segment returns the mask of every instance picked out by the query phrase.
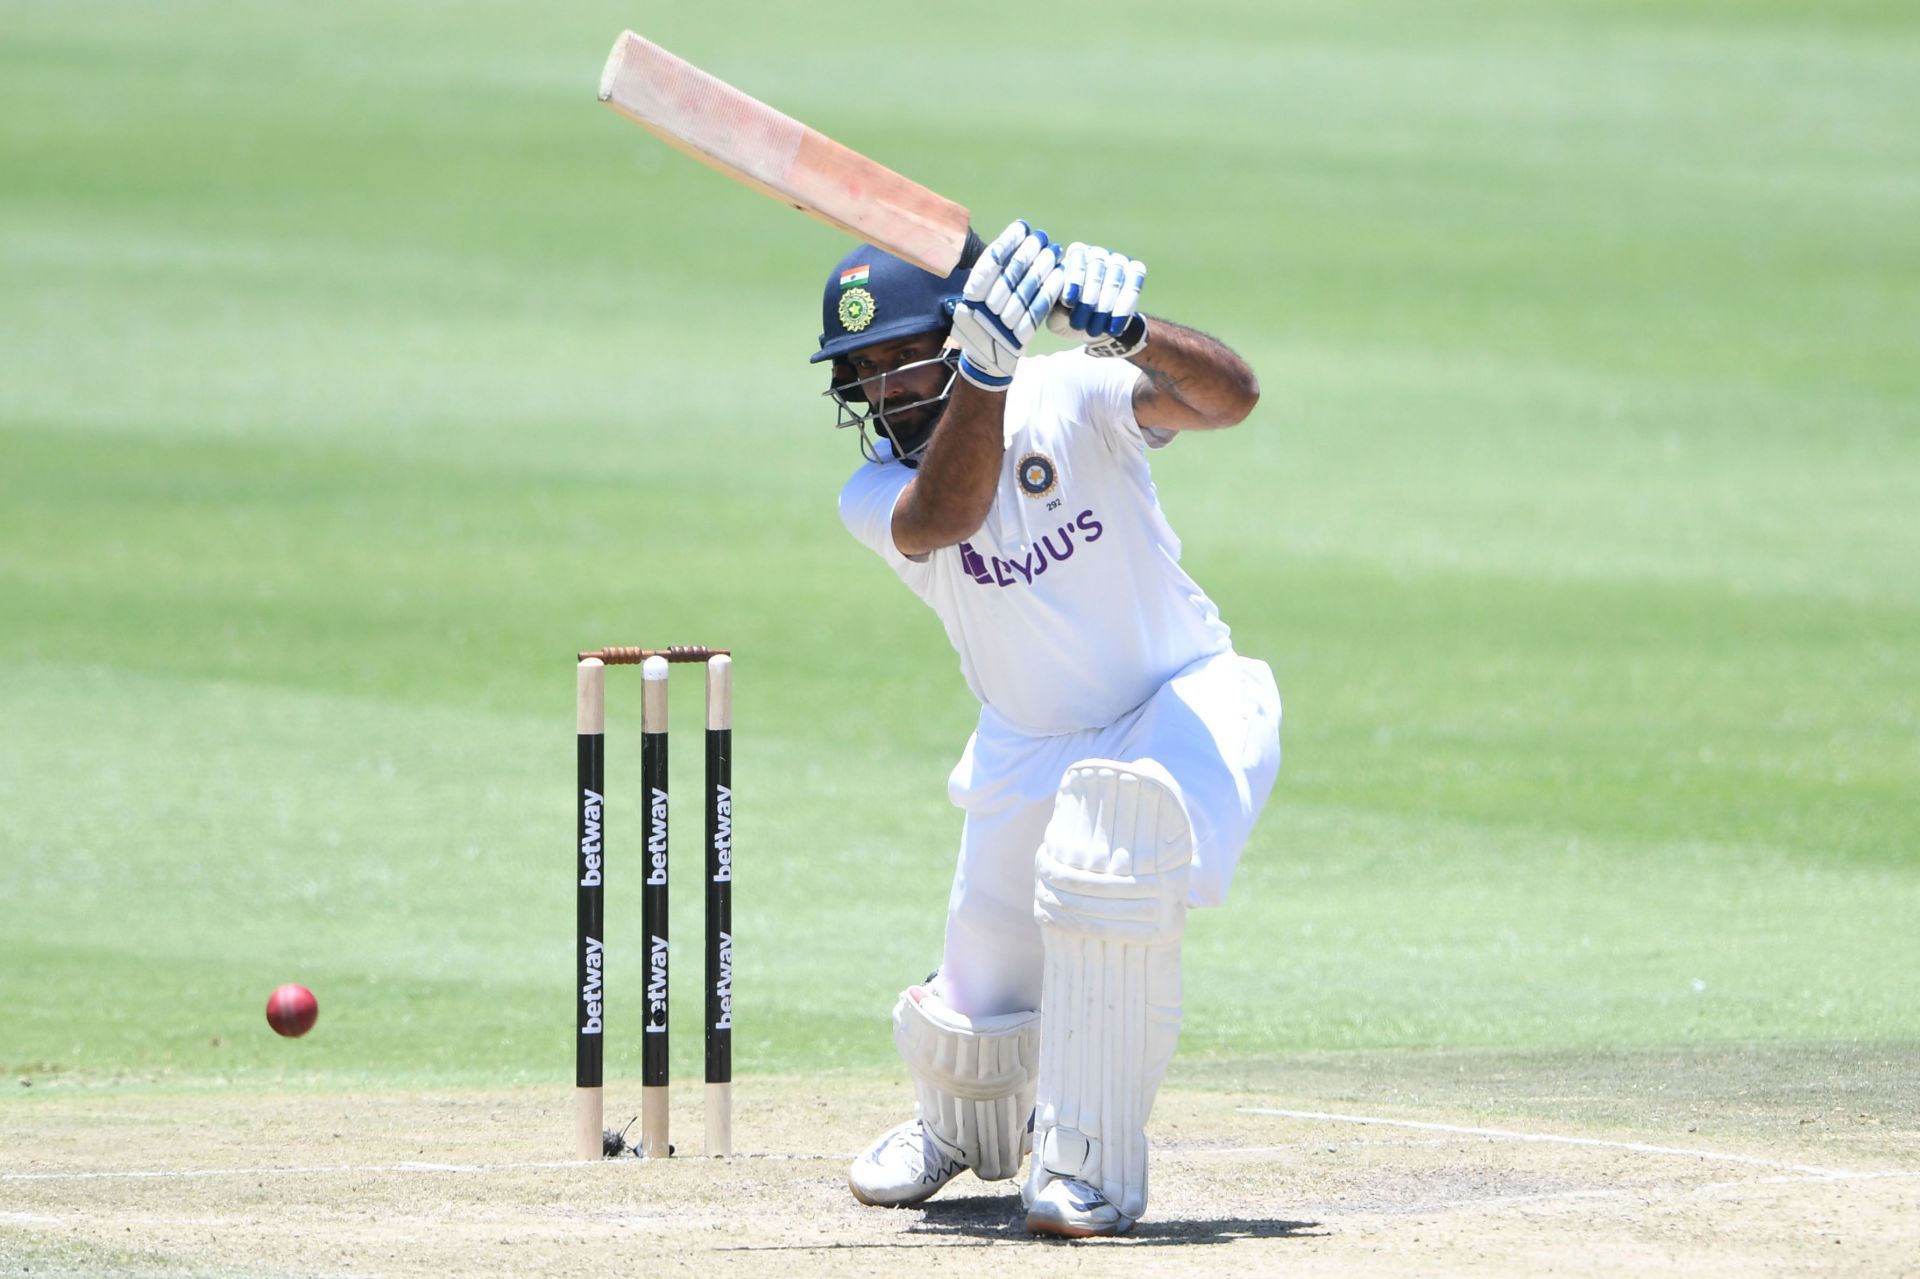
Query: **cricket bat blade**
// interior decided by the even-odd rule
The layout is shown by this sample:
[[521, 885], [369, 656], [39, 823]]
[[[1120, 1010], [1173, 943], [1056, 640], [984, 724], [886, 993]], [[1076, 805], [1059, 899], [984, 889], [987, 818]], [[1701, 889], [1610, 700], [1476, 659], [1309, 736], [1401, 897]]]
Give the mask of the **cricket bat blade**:
[[968, 210], [806, 126], [629, 30], [616, 39], [600, 81], [599, 100], [672, 146], [748, 186], [936, 274], [946, 276], [956, 268], [968, 234]]

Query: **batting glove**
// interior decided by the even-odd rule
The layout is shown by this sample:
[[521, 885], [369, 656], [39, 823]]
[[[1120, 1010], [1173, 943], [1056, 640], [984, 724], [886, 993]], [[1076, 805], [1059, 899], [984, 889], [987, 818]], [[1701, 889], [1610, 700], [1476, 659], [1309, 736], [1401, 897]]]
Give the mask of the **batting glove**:
[[1041, 320], [1054, 308], [1065, 279], [1057, 269], [1059, 249], [1050, 243], [1044, 231], [1033, 231], [1024, 220], [1016, 220], [987, 248], [971, 270], [953, 319], [953, 336], [961, 351], [959, 373], [978, 388], [991, 391], [1004, 391]]
[[1146, 345], [1147, 321], [1137, 310], [1147, 271], [1145, 264], [1124, 254], [1076, 242], [1068, 245], [1059, 268], [1063, 282], [1060, 301], [1047, 316], [1047, 326], [1054, 334], [1086, 345], [1089, 354], [1102, 357], [1130, 356]]

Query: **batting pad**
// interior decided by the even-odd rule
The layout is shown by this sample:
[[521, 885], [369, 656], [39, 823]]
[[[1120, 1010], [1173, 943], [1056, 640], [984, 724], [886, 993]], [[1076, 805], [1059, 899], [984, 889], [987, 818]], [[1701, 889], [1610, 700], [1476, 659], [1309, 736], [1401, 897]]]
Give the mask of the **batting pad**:
[[893, 1013], [896, 1047], [914, 1078], [920, 1116], [939, 1138], [956, 1149], [975, 1175], [986, 1180], [1008, 1179], [1019, 1174], [1034, 1097], [1036, 1059], [1040, 1048], [1040, 1013], [1029, 1011], [972, 1019], [947, 1006], [929, 989], [914, 985], [902, 993]]
[[1146, 1119], [1178, 1038], [1182, 1001], [1180, 955], [1193, 844], [1191, 827], [1175, 782], [1157, 763], [1084, 760], [1066, 770], [1036, 864], [1035, 912], [1044, 940], [1043, 1009], [1045, 1016], [1035, 1119], [1033, 1168], [1026, 1187], [1028, 1201], [1052, 1180], [1065, 1176], [1089, 1183], [1130, 1219], [1143, 1215], [1147, 1193]]

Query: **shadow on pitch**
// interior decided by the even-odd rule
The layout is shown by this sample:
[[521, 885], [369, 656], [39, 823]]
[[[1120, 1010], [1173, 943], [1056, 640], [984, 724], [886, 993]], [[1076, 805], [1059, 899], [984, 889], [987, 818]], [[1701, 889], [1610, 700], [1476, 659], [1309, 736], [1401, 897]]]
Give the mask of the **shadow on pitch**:
[[[1003, 1242], [1021, 1241], [1060, 1244], [1078, 1242], [1029, 1234], [1025, 1228], [1023, 1206], [1018, 1194], [941, 1197], [918, 1207], [924, 1218], [906, 1229], [908, 1234], [953, 1236]], [[1157, 1219], [1150, 1217], [1124, 1236], [1096, 1242], [1111, 1246], [1150, 1246], [1216, 1244], [1248, 1239], [1272, 1239], [1326, 1236], [1319, 1223], [1276, 1219], [1223, 1218], [1200, 1220]]]

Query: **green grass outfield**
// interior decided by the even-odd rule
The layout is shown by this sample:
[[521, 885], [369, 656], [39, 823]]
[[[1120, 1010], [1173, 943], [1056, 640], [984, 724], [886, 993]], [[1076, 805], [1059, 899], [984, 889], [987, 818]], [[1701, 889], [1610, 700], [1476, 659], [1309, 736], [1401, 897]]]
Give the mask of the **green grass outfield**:
[[[1274, 664], [1287, 707], [1285, 772], [1226, 910], [1193, 919], [1183, 1073], [1224, 1079], [1328, 1049], [1485, 1049], [1516, 1053], [1920, 1042], [1920, 16], [1903, 3], [1121, 3], [1041, 22], [1014, 6], [521, 6], [0, 3], [0, 1085], [160, 1088], [569, 1083], [572, 650], [610, 642], [730, 642], [738, 655], [738, 1065], [743, 1073], [892, 1070], [887, 1000], [935, 959], [957, 825], [943, 782], [973, 714], [936, 621], [839, 527], [833, 495], [857, 457], [817, 393], [818, 288], [844, 241], [676, 156], [593, 102], [601, 57], [625, 24], [970, 205], [989, 233], [1016, 214], [1149, 260], [1148, 308], [1219, 333], [1254, 361], [1266, 395], [1250, 424], [1156, 457], [1163, 501], [1244, 650]], [[611, 1051], [638, 1075], [637, 677], [614, 672]], [[677, 1068], [694, 1074], [700, 923], [690, 874], [676, 898]], [[676, 683], [682, 856], [697, 852], [697, 677]], [[298, 1044], [266, 1031], [264, 997], [287, 979], [319, 992], [321, 1025]]]

